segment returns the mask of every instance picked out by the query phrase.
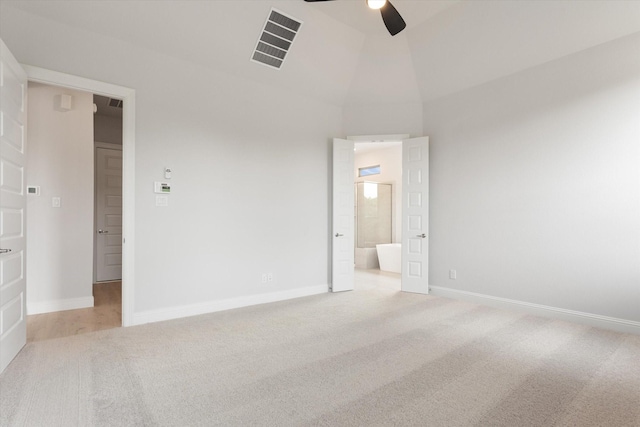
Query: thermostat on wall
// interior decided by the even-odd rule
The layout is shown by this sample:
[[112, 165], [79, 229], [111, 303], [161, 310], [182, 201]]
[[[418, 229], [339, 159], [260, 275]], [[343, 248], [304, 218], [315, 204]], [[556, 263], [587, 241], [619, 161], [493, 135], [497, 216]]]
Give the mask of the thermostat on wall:
[[154, 185], [154, 189], [155, 193], [162, 193], [166, 194], [171, 192], [171, 187], [169, 183], [161, 182], [155, 182]]
[[40, 186], [27, 186], [27, 194], [30, 195], [34, 195], [39, 196], [40, 194]]

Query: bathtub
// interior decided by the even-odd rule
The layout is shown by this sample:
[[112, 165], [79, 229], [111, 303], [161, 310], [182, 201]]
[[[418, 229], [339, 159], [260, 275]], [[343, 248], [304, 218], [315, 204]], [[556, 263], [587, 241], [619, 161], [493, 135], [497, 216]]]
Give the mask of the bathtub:
[[378, 269], [379, 267], [377, 252], [377, 250], [374, 246], [370, 248], [355, 248], [355, 267], [359, 269]]
[[401, 243], [393, 243], [389, 244], [380, 244], [376, 245], [377, 252], [380, 266], [380, 270], [385, 271], [397, 273], [401, 273]]

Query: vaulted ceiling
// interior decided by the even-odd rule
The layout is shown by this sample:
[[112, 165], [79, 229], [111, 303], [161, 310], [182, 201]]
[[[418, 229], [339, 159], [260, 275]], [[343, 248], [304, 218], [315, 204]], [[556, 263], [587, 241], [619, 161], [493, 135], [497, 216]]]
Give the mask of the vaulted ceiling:
[[[341, 0], [330, 2], [307, 3], [302, 0], [128, 1], [18, 1], [2, 0], [1, 8], [10, 8], [142, 46], [166, 55], [217, 69], [334, 104], [408, 103], [421, 102], [459, 91], [614, 39], [640, 30], [640, 1], [429, 1], [393, 0], [395, 6], [407, 22], [407, 29], [395, 37], [388, 35], [378, 12], [368, 9], [363, 0]], [[303, 24], [282, 68], [274, 70], [249, 60], [271, 7], [301, 20]]]

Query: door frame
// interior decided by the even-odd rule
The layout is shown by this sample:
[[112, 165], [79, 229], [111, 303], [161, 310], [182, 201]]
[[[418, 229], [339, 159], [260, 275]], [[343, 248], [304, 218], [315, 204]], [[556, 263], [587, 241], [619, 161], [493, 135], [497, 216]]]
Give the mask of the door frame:
[[123, 158], [123, 214], [122, 295], [122, 326], [133, 326], [135, 273], [134, 266], [135, 252], [134, 228], [135, 224], [135, 90], [126, 87], [98, 81], [24, 64], [20, 64], [27, 74], [28, 81], [68, 88], [123, 100], [123, 142], [122, 146]]
[[[407, 149], [410, 141], [417, 139], [426, 139], [427, 145], [429, 140], [428, 136], [417, 137], [411, 138], [411, 136], [406, 134], [401, 134], [397, 135], [373, 135], [349, 136], [345, 139], [355, 142], [371, 142], [376, 143], [402, 141], [402, 170], [403, 168], [402, 179], [403, 183], [402, 188], [402, 195], [403, 201], [400, 212], [396, 213], [402, 218], [402, 240], [403, 244], [402, 253], [402, 267], [401, 290], [404, 292], [415, 292], [425, 294], [429, 294], [428, 271], [427, 269], [426, 289], [418, 289], [410, 287], [407, 278], [405, 274], [406, 268], [404, 264], [408, 248], [406, 241], [408, 237], [404, 226], [405, 220], [405, 210], [409, 208], [406, 204], [407, 200], [405, 199], [408, 189], [406, 179], [407, 178], [405, 168]], [[426, 178], [428, 187], [428, 175]], [[428, 221], [427, 223], [427, 233], [428, 235]]]

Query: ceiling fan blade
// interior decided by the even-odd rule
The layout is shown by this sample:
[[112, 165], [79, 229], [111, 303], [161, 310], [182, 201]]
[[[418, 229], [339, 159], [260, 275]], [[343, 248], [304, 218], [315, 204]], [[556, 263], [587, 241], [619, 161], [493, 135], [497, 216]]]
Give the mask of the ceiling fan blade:
[[383, 21], [390, 34], [394, 36], [400, 32], [406, 27], [406, 23], [394, 6], [388, 1], [387, 1], [385, 5], [380, 9]]

